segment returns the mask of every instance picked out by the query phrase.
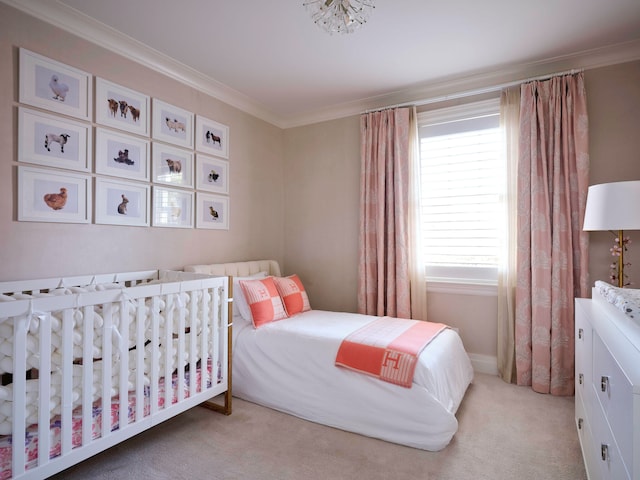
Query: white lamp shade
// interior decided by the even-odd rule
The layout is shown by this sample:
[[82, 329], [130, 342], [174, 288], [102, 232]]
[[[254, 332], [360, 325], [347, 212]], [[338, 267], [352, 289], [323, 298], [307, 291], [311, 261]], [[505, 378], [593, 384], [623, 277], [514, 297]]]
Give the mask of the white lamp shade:
[[594, 185], [589, 187], [588, 192], [583, 229], [587, 231], [622, 230], [640, 230], [640, 181], [624, 181]]

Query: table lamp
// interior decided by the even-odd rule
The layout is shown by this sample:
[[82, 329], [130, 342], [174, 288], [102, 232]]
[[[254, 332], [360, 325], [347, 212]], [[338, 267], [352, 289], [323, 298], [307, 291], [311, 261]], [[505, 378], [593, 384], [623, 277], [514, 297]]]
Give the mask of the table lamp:
[[594, 185], [589, 187], [588, 191], [583, 228], [584, 231], [610, 231], [617, 236], [617, 249], [619, 253], [617, 267], [617, 278], [619, 287], [624, 287], [624, 246], [623, 230], [640, 230], [640, 181], [623, 181]]

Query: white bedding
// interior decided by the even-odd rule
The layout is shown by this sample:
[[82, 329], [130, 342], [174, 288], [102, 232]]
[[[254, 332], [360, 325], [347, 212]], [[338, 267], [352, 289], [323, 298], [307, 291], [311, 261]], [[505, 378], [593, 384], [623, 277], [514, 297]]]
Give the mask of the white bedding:
[[421, 449], [436, 451], [448, 445], [457, 430], [458, 424], [454, 415], [473, 377], [473, 370], [460, 338], [454, 330], [448, 329], [440, 334], [421, 352], [412, 388], [405, 388], [359, 373], [335, 366], [335, 357], [341, 341], [347, 335], [376, 317], [355, 314], [312, 310], [287, 319], [267, 324], [257, 329], [238, 316], [234, 316], [233, 341], [233, 394], [241, 398], [315, 422], [353, 432]]

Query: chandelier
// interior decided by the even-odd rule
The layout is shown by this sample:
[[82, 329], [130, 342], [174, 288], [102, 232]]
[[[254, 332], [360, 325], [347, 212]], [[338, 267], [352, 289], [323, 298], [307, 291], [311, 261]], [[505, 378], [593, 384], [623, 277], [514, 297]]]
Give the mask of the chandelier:
[[302, 3], [310, 13], [312, 20], [319, 26], [331, 34], [336, 33], [351, 33], [366, 22], [371, 12], [375, 8], [373, 0], [313, 0]]

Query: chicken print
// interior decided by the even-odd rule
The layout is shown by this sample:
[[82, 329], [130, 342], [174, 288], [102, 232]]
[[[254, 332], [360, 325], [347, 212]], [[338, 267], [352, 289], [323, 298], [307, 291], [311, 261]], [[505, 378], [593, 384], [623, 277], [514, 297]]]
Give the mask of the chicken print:
[[58, 100], [64, 102], [69, 89], [68, 85], [59, 81], [58, 76], [54, 74], [51, 78], [49, 85], [51, 89], [54, 94], [53, 99]]
[[67, 190], [64, 186], [60, 188], [60, 193], [48, 193], [43, 196], [44, 200], [47, 205], [54, 210], [59, 210], [63, 209], [66, 204], [67, 198]]

